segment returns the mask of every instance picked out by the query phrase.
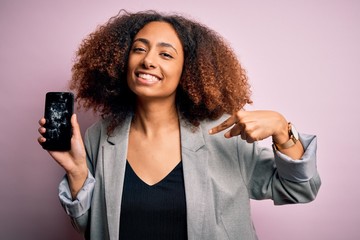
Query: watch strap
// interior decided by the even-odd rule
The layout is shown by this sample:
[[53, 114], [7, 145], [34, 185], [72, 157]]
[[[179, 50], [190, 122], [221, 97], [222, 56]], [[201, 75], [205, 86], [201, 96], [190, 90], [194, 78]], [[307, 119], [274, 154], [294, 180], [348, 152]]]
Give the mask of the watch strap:
[[276, 149], [280, 150], [287, 149], [295, 145], [298, 140], [295, 137], [291, 130], [292, 128], [290, 121], [288, 124], [289, 140], [284, 143], [280, 144], [274, 142], [274, 145]]

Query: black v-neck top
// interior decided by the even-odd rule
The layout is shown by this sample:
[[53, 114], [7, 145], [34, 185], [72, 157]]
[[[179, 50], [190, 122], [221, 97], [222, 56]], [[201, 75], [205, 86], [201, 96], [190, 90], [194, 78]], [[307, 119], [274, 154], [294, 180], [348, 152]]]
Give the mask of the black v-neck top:
[[121, 208], [120, 223], [120, 240], [144, 240], [161, 240], [183, 240], [187, 238], [186, 205], [182, 161], [163, 179], [159, 182], [151, 186], [142, 181], [133, 170], [127, 161], [126, 166]]

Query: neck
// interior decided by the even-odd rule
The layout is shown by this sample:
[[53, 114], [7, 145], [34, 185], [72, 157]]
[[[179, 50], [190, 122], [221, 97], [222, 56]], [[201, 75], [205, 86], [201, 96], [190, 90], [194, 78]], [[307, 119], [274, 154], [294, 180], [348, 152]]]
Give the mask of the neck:
[[175, 104], [173, 101], [172, 103], [160, 101], [159, 102], [153, 101], [149, 101], [144, 104], [144, 102], [138, 102], [136, 108], [132, 126], [134, 130], [139, 131], [146, 136], [150, 137], [162, 133], [166, 133], [166, 132], [179, 129], [179, 119], [177, 109]]

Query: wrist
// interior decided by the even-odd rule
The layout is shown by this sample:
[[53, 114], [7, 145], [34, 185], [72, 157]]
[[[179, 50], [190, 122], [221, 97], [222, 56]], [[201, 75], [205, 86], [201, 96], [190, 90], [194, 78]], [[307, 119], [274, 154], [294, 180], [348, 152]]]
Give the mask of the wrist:
[[70, 171], [66, 172], [67, 176], [70, 181], [76, 181], [80, 180], [85, 179], [87, 178], [88, 172], [87, 166], [83, 167], [85, 166], [74, 169]]
[[283, 129], [278, 133], [272, 136], [273, 142], [275, 144], [280, 144], [280, 145], [285, 143], [290, 139], [289, 135], [288, 128], [284, 129]]
[[299, 135], [293, 124], [292, 125], [289, 121], [286, 133], [283, 132], [281, 135], [277, 135], [276, 138], [274, 136], [273, 139], [274, 147], [279, 150], [287, 149], [293, 146], [297, 143], [299, 139]]
[[83, 186], [88, 176], [88, 171], [87, 166], [86, 168], [82, 168], [75, 171], [67, 172], [67, 177], [71, 193], [73, 199], [77, 198], [76, 197], [76, 196]]
[[272, 136], [273, 143], [278, 144], [282, 144], [288, 141], [290, 137], [289, 136], [289, 124], [285, 118], [283, 117], [282, 117], [277, 121], [281, 124], [280, 125], [278, 128], [278, 129]]

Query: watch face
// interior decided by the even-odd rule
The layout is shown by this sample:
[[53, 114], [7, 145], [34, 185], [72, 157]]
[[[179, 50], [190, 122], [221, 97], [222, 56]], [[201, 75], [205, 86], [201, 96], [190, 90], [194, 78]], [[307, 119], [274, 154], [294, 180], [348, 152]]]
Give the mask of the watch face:
[[291, 125], [291, 131], [294, 137], [294, 138], [298, 140], [299, 138], [299, 134], [296, 129], [294, 125], [292, 123]]

